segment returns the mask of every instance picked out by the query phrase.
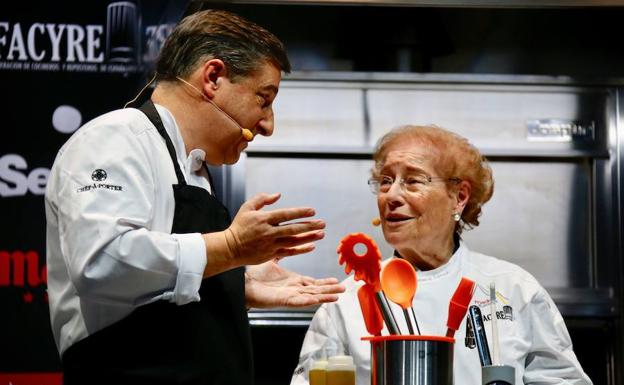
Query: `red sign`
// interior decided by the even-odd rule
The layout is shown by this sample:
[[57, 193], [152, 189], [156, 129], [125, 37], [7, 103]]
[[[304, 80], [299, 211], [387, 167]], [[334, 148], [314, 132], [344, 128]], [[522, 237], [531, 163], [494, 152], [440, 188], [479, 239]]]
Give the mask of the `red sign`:
[[37, 252], [32, 250], [24, 252], [19, 250], [10, 252], [5, 250], [0, 250], [0, 286], [9, 286], [24, 287], [25, 285], [35, 287], [47, 283], [47, 272], [45, 263], [40, 269], [39, 260], [39, 256]]
[[62, 385], [62, 373], [0, 373], [0, 385]]

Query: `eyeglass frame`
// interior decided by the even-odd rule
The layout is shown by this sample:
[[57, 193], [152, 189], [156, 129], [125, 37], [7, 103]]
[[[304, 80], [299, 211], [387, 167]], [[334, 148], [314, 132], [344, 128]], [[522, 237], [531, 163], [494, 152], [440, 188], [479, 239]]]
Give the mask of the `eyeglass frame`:
[[[421, 185], [426, 186], [437, 181], [452, 182], [456, 184], [460, 183], [462, 179], [458, 177], [452, 177], [448, 178], [444, 177], [435, 177], [424, 175], [419, 175], [427, 181]], [[382, 192], [380, 191], [381, 185], [380, 186], [381, 180], [371, 177], [367, 182], [371, 191], [374, 195], [378, 195]], [[417, 192], [415, 191], [410, 191], [406, 186], [406, 179], [402, 177], [399, 181], [399, 185], [402, 191], [408, 193]], [[391, 186], [396, 182], [396, 179], [386, 175], [382, 176], [392, 181]], [[388, 193], [385, 191], [381, 193]]]

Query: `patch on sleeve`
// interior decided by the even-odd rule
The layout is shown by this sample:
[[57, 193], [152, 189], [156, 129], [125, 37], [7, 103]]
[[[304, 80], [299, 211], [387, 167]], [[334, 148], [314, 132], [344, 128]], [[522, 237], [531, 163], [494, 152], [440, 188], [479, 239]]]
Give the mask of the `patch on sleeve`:
[[113, 191], [123, 191], [123, 186], [106, 183], [102, 183], [107, 179], [108, 175], [106, 171], [102, 169], [95, 169], [91, 174], [91, 179], [95, 182], [92, 184], [90, 184], [77, 189], [76, 192], [79, 193], [90, 191], [103, 188]]

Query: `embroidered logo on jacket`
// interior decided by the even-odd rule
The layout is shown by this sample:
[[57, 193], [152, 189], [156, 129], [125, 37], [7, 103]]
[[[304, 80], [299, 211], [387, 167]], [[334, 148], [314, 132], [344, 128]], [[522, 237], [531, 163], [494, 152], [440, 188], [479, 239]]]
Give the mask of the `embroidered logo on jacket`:
[[[104, 183], [95, 183], [88, 185], [84, 186], [76, 190], [79, 193], [99, 189], [106, 189], [114, 191], [123, 191], [122, 186]], [[106, 180], [108, 176], [107, 172], [102, 169], [95, 169], [91, 175], [91, 179], [95, 182], [102, 182]]]
[[103, 181], [107, 178], [107, 174], [105, 170], [101, 169], [95, 169], [91, 175], [92, 180], [99, 182]]
[[[497, 308], [496, 315], [497, 319], [502, 320], [514, 321], [513, 313], [513, 309], [509, 302], [509, 298], [497, 291], [496, 296]], [[481, 285], [477, 285], [477, 288], [484, 298], [482, 300], [475, 298], [474, 303], [481, 308], [486, 310], [483, 315], [483, 321], [491, 321], [491, 315], [489, 311], [490, 302], [489, 295], [489, 289], [487, 289]], [[498, 309], [502, 304], [502, 310], [498, 310]]]

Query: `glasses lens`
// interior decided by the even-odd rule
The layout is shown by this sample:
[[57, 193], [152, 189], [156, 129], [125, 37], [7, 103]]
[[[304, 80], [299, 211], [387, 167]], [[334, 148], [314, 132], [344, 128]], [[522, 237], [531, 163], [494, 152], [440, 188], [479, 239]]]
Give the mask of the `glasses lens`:
[[412, 192], [416, 192], [420, 190], [424, 186], [430, 182], [430, 178], [424, 175], [415, 175], [406, 177], [403, 181], [403, 185], [407, 191]]
[[379, 184], [377, 180], [373, 178], [372, 178], [368, 180], [368, 184], [370, 189], [373, 194], [378, 194], [379, 190]]
[[391, 187], [394, 182], [394, 179], [388, 176], [381, 176], [379, 180], [379, 192], [385, 193], [389, 191]]

